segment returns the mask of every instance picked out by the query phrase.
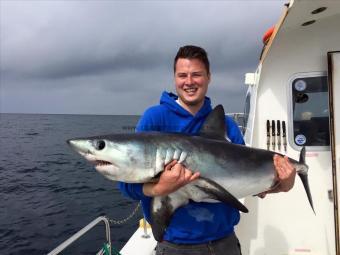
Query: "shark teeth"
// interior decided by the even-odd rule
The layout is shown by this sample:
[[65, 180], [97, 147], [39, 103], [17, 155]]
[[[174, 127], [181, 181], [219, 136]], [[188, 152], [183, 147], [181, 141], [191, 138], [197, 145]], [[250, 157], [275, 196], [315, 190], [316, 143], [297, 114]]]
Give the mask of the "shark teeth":
[[106, 161], [100, 160], [96, 160], [95, 162], [96, 166], [111, 165], [111, 163]]

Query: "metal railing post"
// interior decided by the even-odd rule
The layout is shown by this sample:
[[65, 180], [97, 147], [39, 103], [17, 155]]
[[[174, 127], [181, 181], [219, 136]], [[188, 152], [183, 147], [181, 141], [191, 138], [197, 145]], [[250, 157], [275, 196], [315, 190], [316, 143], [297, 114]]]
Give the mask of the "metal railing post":
[[48, 255], [55, 255], [61, 252], [62, 251], [78, 239], [85, 234], [94, 227], [100, 222], [103, 221], [105, 225], [107, 242], [109, 245], [109, 251], [111, 255], [111, 246], [110, 227], [109, 220], [104, 216], [100, 216], [91, 222], [86, 226], [69, 238], [62, 243], [50, 252], [49, 251]]

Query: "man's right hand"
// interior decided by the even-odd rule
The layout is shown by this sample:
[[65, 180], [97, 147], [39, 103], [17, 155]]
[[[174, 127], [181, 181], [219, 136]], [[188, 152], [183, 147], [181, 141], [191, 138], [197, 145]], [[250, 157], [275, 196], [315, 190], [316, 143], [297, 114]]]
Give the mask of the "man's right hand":
[[199, 172], [194, 172], [186, 168], [175, 160], [166, 165], [164, 170], [161, 174], [158, 183], [145, 183], [143, 186], [143, 193], [147, 196], [152, 196], [150, 197], [159, 196], [164, 196], [169, 194], [177, 190], [187, 184], [199, 178], [200, 174]]

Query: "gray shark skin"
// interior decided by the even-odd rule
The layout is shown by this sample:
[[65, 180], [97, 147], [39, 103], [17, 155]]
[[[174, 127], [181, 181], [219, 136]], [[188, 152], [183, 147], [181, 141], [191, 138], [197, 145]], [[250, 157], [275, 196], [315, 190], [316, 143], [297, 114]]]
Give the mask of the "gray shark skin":
[[[150, 132], [130, 134], [116, 134], [72, 139], [68, 140], [68, 144], [81, 155], [89, 161], [95, 164], [96, 170], [110, 180], [131, 183], [143, 183], [157, 181], [158, 177], [164, 169], [164, 166], [173, 160], [176, 160], [192, 170], [200, 171], [200, 178], [188, 184], [167, 196], [154, 197], [151, 210], [152, 228], [155, 239], [161, 241], [173, 213], [179, 207], [185, 205], [191, 200], [198, 202], [222, 202], [227, 203], [243, 212], [249, 211], [238, 199], [270, 190], [276, 185], [276, 172], [274, 168], [273, 159], [274, 154], [281, 154], [273, 152], [230, 143], [225, 138], [226, 131], [223, 107], [219, 105], [208, 116], [198, 136], [192, 136], [176, 133], [170, 133]], [[304, 186], [310, 205], [314, 211], [307, 175], [308, 167], [305, 163], [305, 149], [303, 148], [300, 154], [300, 160], [289, 159], [291, 163], [295, 166]]]

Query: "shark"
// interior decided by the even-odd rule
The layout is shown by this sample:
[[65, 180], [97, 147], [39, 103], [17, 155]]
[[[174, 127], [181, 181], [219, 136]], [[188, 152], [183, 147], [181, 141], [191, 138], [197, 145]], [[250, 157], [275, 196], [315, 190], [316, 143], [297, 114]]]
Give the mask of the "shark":
[[[277, 184], [277, 176], [273, 161], [274, 154], [283, 155], [277, 152], [230, 143], [226, 137], [225, 113], [222, 106], [218, 105], [213, 109], [204, 122], [198, 135], [188, 135], [180, 133], [147, 132], [103, 135], [69, 139], [67, 143], [79, 154], [95, 166], [95, 169], [109, 180], [130, 183], [139, 183], [156, 182], [167, 164], [175, 159], [189, 169], [199, 169], [200, 177], [172, 193], [165, 196], [159, 196], [153, 197], [151, 206], [152, 230], [156, 240], [161, 241], [173, 214], [176, 209], [187, 204], [191, 200], [197, 202], [222, 202], [230, 205], [242, 212], [247, 213], [248, 209], [239, 199], [261, 193], [275, 188]], [[314, 211], [313, 202], [308, 181], [308, 166], [305, 162], [305, 148], [303, 147], [300, 153], [299, 161], [289, 158], [290, 161], [294, 166], [303, 184], [310, 205]]]

